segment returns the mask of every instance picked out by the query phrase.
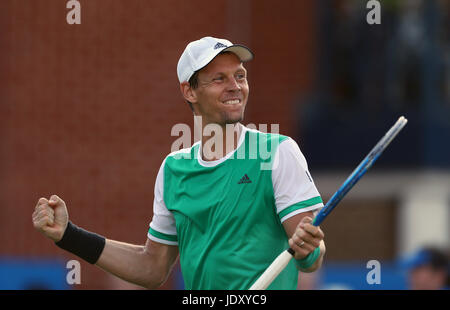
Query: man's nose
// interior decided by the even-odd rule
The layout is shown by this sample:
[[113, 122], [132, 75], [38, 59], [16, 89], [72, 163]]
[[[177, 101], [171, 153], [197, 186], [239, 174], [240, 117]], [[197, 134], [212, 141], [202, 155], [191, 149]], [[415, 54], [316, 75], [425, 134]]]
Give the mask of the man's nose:
[[227, 90], [230, 91], [239, 91], [241, 90], [241, 86], [238, 82], [235, 77], [232, 77], [228, 79]]

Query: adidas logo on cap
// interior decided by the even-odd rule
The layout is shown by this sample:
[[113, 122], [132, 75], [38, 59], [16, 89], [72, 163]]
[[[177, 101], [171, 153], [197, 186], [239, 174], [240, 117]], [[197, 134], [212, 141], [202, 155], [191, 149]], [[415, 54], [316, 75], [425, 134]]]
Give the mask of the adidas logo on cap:
[[222, 48], [224, 48], [228, 47], [228, 46], [222, 43], [218, 42], [214, 47], [214, 51], [216, 49]]

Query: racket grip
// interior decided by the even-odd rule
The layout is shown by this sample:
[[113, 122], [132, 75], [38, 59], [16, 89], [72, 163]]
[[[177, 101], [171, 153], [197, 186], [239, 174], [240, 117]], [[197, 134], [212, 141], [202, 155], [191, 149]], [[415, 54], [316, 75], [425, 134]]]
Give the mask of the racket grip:
[[293, 251], [289, 249], [282, 252], [272, 263], [258, 279], [250, 288], [249, 290], [265, 290], [287, 265], [293, 256]]

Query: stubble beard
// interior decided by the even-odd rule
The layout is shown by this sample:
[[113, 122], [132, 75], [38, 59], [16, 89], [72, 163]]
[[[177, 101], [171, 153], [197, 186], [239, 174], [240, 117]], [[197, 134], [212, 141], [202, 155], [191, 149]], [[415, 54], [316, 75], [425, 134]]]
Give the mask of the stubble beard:
[[222, 119], [225, 125], [228, 124], [235, 124], [242, 121], [244, 119], [245, 105], [242, 109], [242, 111], [239, 116], [234, 116], [227, 112], [223, 112], [222, 115]]

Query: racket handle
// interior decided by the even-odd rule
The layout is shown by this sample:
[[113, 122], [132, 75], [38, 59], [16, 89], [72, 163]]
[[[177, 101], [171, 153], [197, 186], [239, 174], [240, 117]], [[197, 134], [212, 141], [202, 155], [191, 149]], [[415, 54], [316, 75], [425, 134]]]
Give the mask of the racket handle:
[[289, 249], [282, 252], [272, 263], [258, 279], [250, 288], [249, 290], [265, 290], [287, 265], [293, 256], [293, 250]]

